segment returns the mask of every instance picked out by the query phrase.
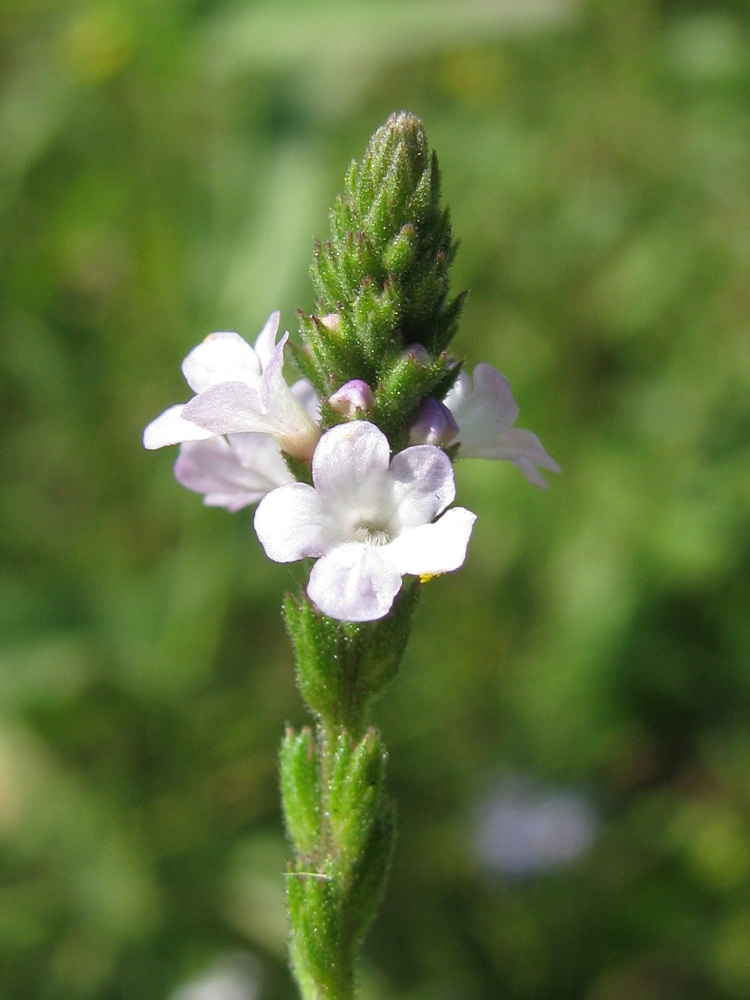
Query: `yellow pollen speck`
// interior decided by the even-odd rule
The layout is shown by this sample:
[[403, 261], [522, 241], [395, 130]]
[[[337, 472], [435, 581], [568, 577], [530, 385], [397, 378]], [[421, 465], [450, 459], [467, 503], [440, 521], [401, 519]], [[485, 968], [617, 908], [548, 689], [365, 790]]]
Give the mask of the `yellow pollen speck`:
[[441, 572], [432, 573], [420, 574], [419, 577], [420, 583], [424, 584], [430, 581], [435, 578], [439, 577], [446, 574]]

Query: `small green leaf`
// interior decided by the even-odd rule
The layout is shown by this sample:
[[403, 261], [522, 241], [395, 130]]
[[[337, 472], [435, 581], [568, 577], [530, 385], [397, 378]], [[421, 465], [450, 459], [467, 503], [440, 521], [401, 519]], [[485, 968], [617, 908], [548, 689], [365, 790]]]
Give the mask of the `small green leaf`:
[[390, 803], [383, 803], [372, 825], [368, 841], [356, 862], [352, 875], [348, 901], [353, 927], [354, 940], [356, 945], [361, 942], [380, 904], [391, 865], [396, 831], [395, 807]]
[[284, 615], [288, 631], [294, 645], [296, 654], [298, 683], [303, 696], [312, 710], [322, 718], [335, 717], [339, 706], [345, 701], [345, 694], [342, 688], [342, 672], [340, 660], [340, 638], [336, 623], [317, 612], [305, 595], [297, 602], [288, 594], [284, 604]]
[[352, 940], [345, 916], [343, 903], [334, 880], [300, 872], [289, 876], [292, 881], [298, 878], [302, 887], [303, 904], [298, 909], [299, 923], [293, 926], [293, 932], [304, 955], [305, 964], [313, 976], [318, 987], [328, 991], [313, 995], [340, 997], [351, 997], [353, 977], [352, 960]]
[[370, 624], [366, 634], [362, 636], [362, 652], [360, 664], [360, 672], [361, 682], [373, 696], [381, 692], [398, 671], [410, 634], [413, 618], [421, 592], [421, 585], [415, 580], [405, 583], [395, 601], [390, 612], [386, 618]]
[[371, 729], [354, 749], [350, 747], [347, 734], [340, 735], [329, 795], [329, 819], [340, 854], [340, 863], [348, 868], [356, 861], [369, 838], [372, 826], [379, 812], [384, 773], [385, 756], [380, 739], [375, 730]]
[[309, 728], [305, 728], [297, 735], [289, 728], [283, 740], [280, 758], [280, 770], [283, 808], [287, 830], [298, 854], [312, 857], [320, 840], [320, 810], [321, 794], [318, 762], [314, 737]]

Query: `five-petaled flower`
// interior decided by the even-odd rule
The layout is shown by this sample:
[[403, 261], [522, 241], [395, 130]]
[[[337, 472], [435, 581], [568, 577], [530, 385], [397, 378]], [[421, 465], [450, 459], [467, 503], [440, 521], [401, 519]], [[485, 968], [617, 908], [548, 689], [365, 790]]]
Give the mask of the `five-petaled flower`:
[[361, 420], [335, 426], [320, 439], [312, 460], [313, 486], [299, 482], [279, 487], [261, 500], [255, 516], [255, 529], [268, 556], [277, 562], [290, 562], [310, 557], [317, 560], [310, 574], [307, 593], [320, 610], [331, 617], [351, 621], [371, 621], [387, 615], [407, 573], [428, 577], [460, 568], [464, 560], [476, 515], [461, 507], [445, 510], [456, 495], [451, 461], [441, 449], [430, 444], [408, 447], [391, 458], [388, 439], [375, 425]]
[[537, 465], [559, 474], [561, 468], [547, 453], [537, 435], [527, 430], [513, 427], [519, 413], [508, 379], [489, 364], [481, 363], [474, 366], [473, 382], [466, 372], [461, 372], [444, 401], [458, 424], [458, 434], [453, 443], [459, 445], [457, 457], [462, 458], [470, 457], [508, 460], [522, 471], [530, 483], [544, 488], [548, 485], [538, 470]]
[[321, 432], [301, 401], [312, 392], [306, 381], [289, 387], [283, 377], [284, 347], [288, 339], [288, 332], [276, 343], [280, 313], [273, 312], [252, 348], [238, 333], [212, 333], [186, 357], [182, 366], [184, 376], [196, 395], [188, 403], [172, 406], [148, 425], [144, 433], [144, 446], [150, 449], [183, 442], [206, 440], [216, 436], [250, 433], [270, 433], [282, 450], [294, 458], [309, 461]]

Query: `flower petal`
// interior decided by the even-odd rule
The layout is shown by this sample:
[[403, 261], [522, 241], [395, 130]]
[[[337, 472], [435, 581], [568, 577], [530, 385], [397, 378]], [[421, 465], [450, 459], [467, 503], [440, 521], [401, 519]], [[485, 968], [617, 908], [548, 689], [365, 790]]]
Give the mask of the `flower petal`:
[[[364, 523], [372, 520], [383, 521], [384, 504], [388, 489], [387, 476], [390, 457], [390, 448], [386, 436], [374, 425], [365, 421], [353, 421], [335, 426], [322, 437], [314, 453], [312, 464], [313, 481], [325, 504], [342, 515], [346, 521]], [[390, 517], [390, 504], [384, 518]]]
[[475, 367], [473, 373], [473, 393], [477, 398], [477, 403], [481, 402], [492, 406], [496, 414], [497, 420], [505, 426], [512, 426], [519, 414], [519, 408], [514, 398], [508, 378], [488, 363], [478, 363]]
[[254, 520], [254, 526], [259, 539], [268, 557], [277, 562], [290, 562], [309, 557], [318, 557], [328, 550], [332, 540], [339, 541], [338, 531], [327, 516], [314, 488], [304, 483], [293, 483], [273, 490], [259, 503]]
[[262, 371], [266, 368], [274, 351], [276, 338], [278, 331], [280, 319], [280, 311], [274, 311], [270, 316], [257, 338], [255, 344], [255, 352], [260, 362]]
[[295, 481], [282, 456], [279, 446], [271, 435], [258, 433], [230, 434], [227, 439], [229, 444], [246, 470], [251, 470], [259, 478], [270, 484], [268, 488], [274, 488]]
[[513, 427], [519, 411], [507, 378], [488, 364], [479, 364], [474, 368], [473, 389], [467, 373], [462, 372], [444, 401], [458, 422], [459, 432], [456, 442], [459, 446], [458, 458], [470, 457], [506, 460], [515, 464], [532, 484], [545, 488], [547, 484], [535, 466], [541, 466], [555, 472], [560, 472], [560, 467], [548, 454], [537, 436], [529, 431]]
[[270, 409], [263, 402], [258, 390], [240, 382], [225, 382], [208, 389], [187, 403], [184, 416], [215, 434], [254, 433], [267, 433], [274, 436], [284, 451], [303, 460], [309, 460], [320, 434], [319, 428], [315, 425], [302, 406], [284, 382], [279, 388], [279, 397], [273, 399], [273, 405]]
[[212, 386], [225, 382], [243, 382], [249, 385], [257, 385], [262, 371], [260, 360], [254, 349], [237, 333], [229, 332], [211, 333], [205, 340], [190, 352], [182, 363], [182, 371], [188, 383], [195, 393], [201, 393]]
[[518, 428], [511, 428], [498, 438], [491, 454], [476, 456], [503, 459], [509, 461], [518, 467], [532, 484], [545, 488], [548, 486], [546, 482], [535, 466], [540, 466], [556, 473], [560, 473], [561, 469], [557, 462], [546, 452], [538, 436], [527, 430]]
[[207, 389], [187, 403], [185, 409], [185, 416], [213, 434], [243, 433], [254, 432], [269, 433], [269, 423], [260, 402], [258, 391], [243, 382], [225, 381]]
[[209, 506], [221, 506], [233, 512], [259, 500], [277, 484], [271, 484], [254, 470], [243, 467], [238, 455], [223, 438], [212, 438], [208, 440], [182, 443], [175, 467], [175, 477], [180, 484], [198, 493], [204, 494], [204, 503]]
[[306, 461], [310, 460], [320, 435], [320, 430], [310, 416], [304, 404], [306, 393], [302, 393], [301, 397], [290, 388], [283, 377], [284, 350], [289, 334], [285, 333], [276, 346], [264, 369], [259, 385], [259, 395], [262, 408], [268, 419], [277, 429], [270, 432], [278, 439], [283, 450], [292, 455]]
[[183, 417], [184, 404], [178, 404], [169, 408], [148, 424], [144, 431], [143, 438], [144, 447], [151, 450], [188, 441], [209, 439], [212, 433]]
[[396, 529], [424, 524], [443, 511], [455, 499], [455, 484], [451, 461], [440, 448], [430, 445], [419, 445], [406, 448], [395, 456], [390, 466], [390, 478], [396, 508], [390, 524]]
[[476, 515], [464, 508], [451, 508], [436, 522], [407, 529], [381, 550], [383, 555], [399, 573], [420, 575], [444, 573], [458, 569], [464, 562]]
[[370, 621], [384, 617], [390, 609], [394, 599], [401, 587], [401, 575], [387, 560], [383, 559], [380, 549], [368, 545], [349, 544], [339, 546], [317, 561], [311, 572], [307, 590], [309, 596], [323, 613], [333, 618], [346, 621]]
[[456, 442], [462, 444], [462, 452], [465, 457], [486, 457], [478, 453], [491, 444], [497, 436], [511, 427], [517, 418], [519, 410], [507, 378], [490, 365], [481, 363], [474, 368], [473, 388], [465, 371], [460, 374], [454, 386], [445, 398], [445, 404], [453, 414], [459, 426], [459, 432]]
[[320, 418], [320, 400], [316, 391], [312, 385], [308, 380], [303, 378], [292, 384], [291, 391], [301, 404], [304, 409], [313, 421], [317, 423]]

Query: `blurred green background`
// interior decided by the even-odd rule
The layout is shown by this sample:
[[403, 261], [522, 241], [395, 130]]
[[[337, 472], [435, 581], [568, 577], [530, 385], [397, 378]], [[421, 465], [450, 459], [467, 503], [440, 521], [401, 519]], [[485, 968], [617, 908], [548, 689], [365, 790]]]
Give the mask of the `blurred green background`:
[[575, 3], [564, 0], [352, 0], [240, 3], [221, 0], [6, 0], [0, 22], [0, 468], [0, 999], [5, 1000], [289, 1000], [283, 897], [284, 846], [277, 800], [276, 754], [284, 724], [305, 722], [278, 607], [297, 570], [267, 562], [252, 531], [251, 514], [207, 509], [171, 477], [175, 451], [144, 452], [141, 428], [167, 405], [187, 397], [178, 362], [211, 330], [235, 329], [252, 341], [273, 308], [293, 330], [296, 308], [313, 306], [306, 267], [348, 163], [392, 110], [417, 112], [439, 154], [460, 249], [454, 287], [471, 289], [455, 349], [507, 372], [521, 406], [519, 425], [535, 430], [565, 471], [543, 494], [508, 465], [468, 461], [458, 467], [459, 501], [480, 514], [466, 568], [427, 587], [403, 671], [375, 712], [391, 751], [388, 780], [399, 803], [400, 838], [386, 902], [364, 948], [361, 1000], [741, 1000], [750, 994], [750, 336], [750, 8], [745, 0]]

